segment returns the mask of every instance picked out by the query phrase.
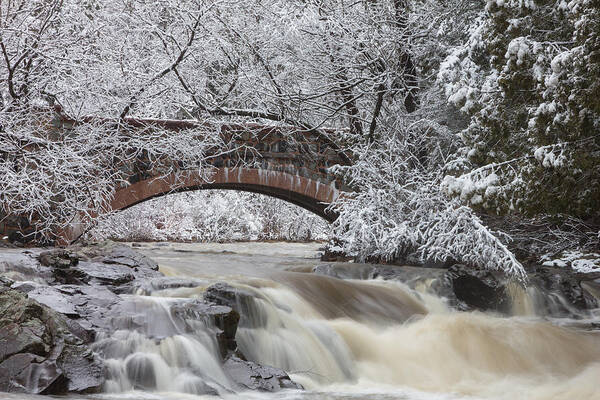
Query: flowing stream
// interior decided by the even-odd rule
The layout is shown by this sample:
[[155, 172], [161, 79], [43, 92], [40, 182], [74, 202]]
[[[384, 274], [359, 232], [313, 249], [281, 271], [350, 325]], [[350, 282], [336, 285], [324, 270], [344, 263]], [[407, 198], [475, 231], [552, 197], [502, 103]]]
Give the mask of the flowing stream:
[[[507, 317], [475, 312], [452, 311], [443, 299], [430, 292], [427, 279], [413, 289], [398, 281], [339, 279], [311, 273], [313, 267], [321, 263], [317, 258], [318, 244], [260, 243], [227, 244], [144, 244], [138, 249], [158, 262], [164, 274], [200, 281], [198, 287], [167, 289], [131, 295], [129, 301], [150, 317], [145, 332], [122, 330], [111, 336], [98, 338], [95, 348], [109, 363], [109, 377], [103, 394], [74, 396], [68, 399], [209, 399], [218, 396], [228, 399], [369, 399], [377, 400], [402, 399], [417, 400], [452, 399], [600, 399], [600, 333], [574, 327], [574, 319], [548, 317], [552, 310], [540, 306], [560, 299], [542, 302], [538, 292], [514, 288], [514, 316]], [[226, 282], [248, 295], [238, 304], [242, 314], [236, 338], [240, 350], [249, 360], [283, 369], [307, 390], [285, 390], [274, 393], [238, 392], [221, 367], [218, 347], [209, 323], [198, 322], [193, 332], [183, 333], [169, 314], [169, 302], [183, 298], [201, 298], [206, 288], [216, 282]], [[578, 316], [578, 321], [600, 321], [598, 312]], [[9, 399], [38, 399], [34, 396], [7, 395]], [[194, 395], [208, 390], [216, 395]]]

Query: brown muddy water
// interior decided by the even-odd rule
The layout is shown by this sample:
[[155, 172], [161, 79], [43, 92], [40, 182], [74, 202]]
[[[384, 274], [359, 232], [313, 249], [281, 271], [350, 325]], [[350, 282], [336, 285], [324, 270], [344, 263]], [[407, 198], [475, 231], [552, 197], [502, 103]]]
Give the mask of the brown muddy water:
[[[67, 399], [138, 400], [214, 399], [218, 397], [192, 395], [194, 386], [210, 381], [219, 387], [219, 397], [227, 399], [323, 400], [362, 399], [385, 400], [398, 399], [415, 400], [468, 399], [589, 400], [600, 399], [600, 336], [597, 332], [573, 329], [568, 319], [541, 317], [548, 312], [536, 309], [534, 294], [515, 288], [514, 315], [509, 317], [475, 312], [456, 312], [447, 307], [444, 299], [429, 292], [427, 281], [415, 291], [401, 282], [377, 280], [338, 279], [305, 272], [318, 265], [318, 244], [264, 243], [202, 244], [147, 244], [137, 248], [160, 264], [162, 272], [168, 275], [200, 280], [199, 287], [170, 289], [154, 292], [150, 296], [130, 295], [155, 314], [154, 322], [163, 340], [158, 341], [133, 331], [122, 331], [111, 337], [99, 337], [96, 347], [108, 361], [110, 376], [101, 395], [71, 396]], [[226, 282], [251, 294], [251, 301], [247, 302], [236, 338], [241, 351], [250, 360], [284, 369], [307, 390], [288, 390], [275, 393], [246, 392], [236, 393], [221, 368], [214, 342], [200, 325], [195, 335], [181, 335], [170, 330], [167, 306], [172, 299], [202, 297], [204, 289], [215, 282]], [[150, 367], [156, 374], [155, 391], [132, 390], [124, 365], [133, 363], [142, 372]], [[0, 398], [10, 400], [39, 400], [47, 397], [0, 394]], [[191, 376], [182, 365], [191, 365], [199, 372]], [[580, 317], [600, 321], [597, 312]]]

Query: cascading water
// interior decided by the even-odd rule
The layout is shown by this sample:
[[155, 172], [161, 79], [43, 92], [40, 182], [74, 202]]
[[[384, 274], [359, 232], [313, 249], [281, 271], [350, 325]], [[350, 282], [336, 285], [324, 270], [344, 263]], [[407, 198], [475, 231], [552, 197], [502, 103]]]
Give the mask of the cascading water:
[[[441, 296], [432, 292], [436, 280], [429, 275], [409, 286], [401, 282], [372, 279], [357, 265], [354, 274], [364, 279], [339, 279], [310, 272], [318, 261], [305, 258], [315, 254], [316, 245], [266, 244], [191, 245], [144, 247], [146, 254], [158, 261], [163, 272], [190, 281], [189, 287], [165, 287], [126, 296], [127, 317], [115, 322], [119, 329], [112, 335], [98, 337], [94, 348], [108, 363], [108, 377], [103, 394], [91, 396], [100, 399], [190, 399], [222, 397], [228, 399], [361, 399], [386, 400], [395, 399], [422, 400], [445, 399], [532, 399], [537, 400], [600, 399], [600, 336], [597, 331], [572, 328], [578, 321], [600, 321], [598, 310], [583, 312], [573, 309], [558, 295], [535, 289], [509, 285], [513, 316], [501, 316], [489, 313], [453, 311]], [[238, 293], [233, 304], [241, 316], [235, 338], [239, 351], [249, 360], [283, 369], [307, 390], [286, 390], [274, 393], [245, 392], [235, 384], [222, 366], [220, 349], [216, 339], [214, 322], [209, 320], [186, 321], [173, 311], [173, 304], [186, 304], [202, 297], [209, 286], [217, 282], [227, 282]]]
[[[309, 389], [327, 391], [351, 391], [378, 387], [395, 388], [412, 388], [424, 391], [457, 393], [485, 398], [568, 399], [599, 398], [597, 380], [600, 376], [600, 337], [596, 334], [569, 330], [538, 320], [518, 318], [503, 318], [477, 313], [439, 312], [441, 303], [429, 300], [431, 313], [423, 312], [427, 302], [418, 303], [418, 298], [400, 285], [384, 285], [380, 282], [352, 282], [357, 293], [348, 293], [350, 299], [355, 295], [381, 291], [382, 305], [388, 292], [395, 289], [400, 296], [411, 300], [413, 317], [392, 323], [385, 319], [376, 324], [370, 317], [376, 304], [362, 303], [363, 310], [354, 310], [352, 301], [340, 303], [337, 290], [322, 293], [310, 302], [287, 287], [262, 289], [259, 293], [267, 299], [256, 299], [251, 316], [254, 321], [261, 320], [261, 326], [242, 327], [238, 333], [238, 342], [242, 351], [256, 361], [281, 367], [292, 373], [295, 379]], [[356, 311], [334, 318], [326, 317], [333, 310], [349, 309]], [[337, 281], [341, 288], [348, 289], [347, 282]], [[334, 279], [326, 285], [337, 285]], [[397, 317], [392, 310], [389, 317]], [[316, 277], [327, 281], [332, 278]]]
[[233, 385], [222, 370], [218, 346], [210, 324], [195, 323], [193, 332], [189, 333], [182, 327], [183, 321], [178, 321], [172, 317], [168, 298], [141, 296], [132, 296], [126, 304], [145, 316], [143, 322], [136, 325], [136, 321], [123, 321], [125, 326], [138, 325], [133, 329], [119, 329], [111, 335], [101, 334], [97, 338], [94, 349], [106, 362], [108, 369], [104, 391], [109, 392], [123, 392], [133, 390], [156, 391], [169, 391], [196, 394], [212, 393], [216, 395], [232, 392]]

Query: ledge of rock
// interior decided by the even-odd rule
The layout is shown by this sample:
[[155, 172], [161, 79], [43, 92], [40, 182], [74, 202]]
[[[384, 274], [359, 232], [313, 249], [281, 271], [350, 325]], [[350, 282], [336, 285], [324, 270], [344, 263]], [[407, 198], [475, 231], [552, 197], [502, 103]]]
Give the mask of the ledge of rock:
[[0, 372], [0, 391], [41, 394], [59, 394], [67, 392], [89, 392], [98, 390], [104, 381], [104, 371], [102, 363], [97, 359], [88, 346], [90, 342], [82, 339], [63, 315], [31, 299], [24, 294], [2, 286], [0, 290]]
[[235, 383], [246, 389], [272, 392], [284, 389], [303, 389], [303, 387], [292, 380], [285, 371], [273, 367], [260, 365], [250, 361], [246, 361], [234, 356], [226, 360], [223, 367], [225, 371]]

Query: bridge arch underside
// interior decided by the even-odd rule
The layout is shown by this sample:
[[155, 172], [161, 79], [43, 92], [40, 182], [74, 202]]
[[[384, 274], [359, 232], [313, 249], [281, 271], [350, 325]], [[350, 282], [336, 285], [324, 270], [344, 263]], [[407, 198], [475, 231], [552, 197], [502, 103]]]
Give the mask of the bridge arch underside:
[[[165, 177], [152, 177], [139, 181], [117, 190], [110, 204], [110, 208], [115, 211], [125, 209], [150, 199], [173, 193], [196, 190], [213, 189], [222, 189], [244, 191], [258, 193], [278, 198], [304, 208], [323, 218], [330, 223], [336, 220], [338, 214], [325, 210], [340, 194], [340, 191], [332, 185], [322, 183], [316, 180], [279, 171], [242, 168], [216, 168], [208, 181], [201, 173], [188, 171], [184, 174], [172, 174]], [[91, 227], [89, 222], [79, 221], [60, 233], [57, 243], [64, 245], [74, 242]]]
[[149, 178], [117, 190], [111, 204], [112, 210], [122, 210], [147, 200], [169, 194], [186, 191], [214, 189], [236, 190], [257, 193], [278, 198], [301, 207], [321, 217], [331, 223], [337, 218], [336, 214], [325, 209], [338, 197], [339, 191], [334, 187], [306, 177], [290, 174], [286, 172], [244, 168], [222, 168], [216, 170], [208, 181], [198, 173], [188, 172], [183, 176], [170, 175], [162, 178]]

